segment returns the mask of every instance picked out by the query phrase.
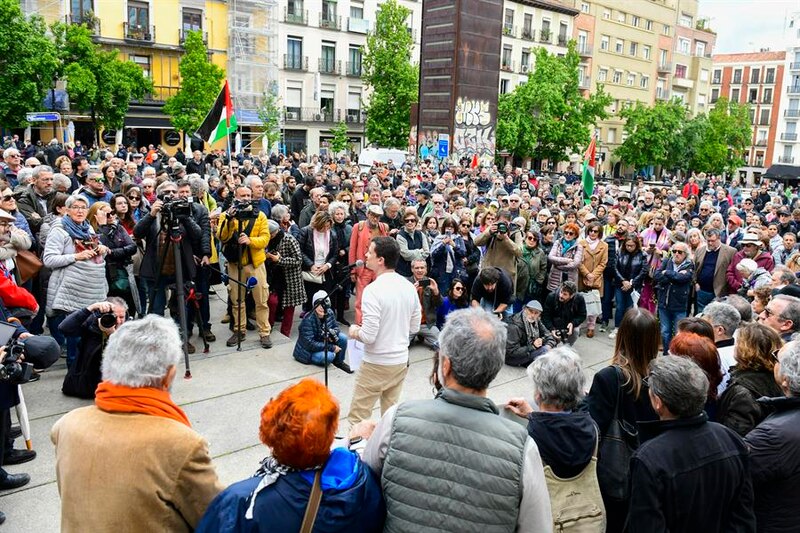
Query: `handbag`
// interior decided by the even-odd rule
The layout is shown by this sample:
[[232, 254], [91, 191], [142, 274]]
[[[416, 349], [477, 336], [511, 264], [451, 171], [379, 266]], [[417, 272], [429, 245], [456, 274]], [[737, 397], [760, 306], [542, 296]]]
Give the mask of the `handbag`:
[[599, 459], [597, 467], [598, 480], [600, 485], [601, 491], [606, 498], [623, 502], [628, 500], [630, 495], [629, 479], [630, 475], [630, 460], [637, 446], [631, 446], [630, 442], [638, 442], [638, 430], [622, 418], [620, 413], [623, 395], [622, 390], [622, 371], [618, 366], [614, 366], [617, 375], [618, 391], [614, 417], [610, 423], [607, 431], [601, 440], [599, 452]]
[[321, 484], [321, 475], [322, 471], [320, 468], [316, 473], [309, 498], [300, 531], [300, 533], [311, 533], [317, 516], [322, 495]]
[[40, 270], [43, 266], [43, 263], [36, 254], [28, 250], [21, 250], [17, 252], [15, 260], [16, 268], [21, 282], [24, 283], [33, 278]]
[[320, 284], [320, 285], [324, 283], [324, 277], [321, 275], [317, 275], [313, 274], [309, 271], [302, 271], [301, 274], [303, 280], [309, 282], [309, 283]]

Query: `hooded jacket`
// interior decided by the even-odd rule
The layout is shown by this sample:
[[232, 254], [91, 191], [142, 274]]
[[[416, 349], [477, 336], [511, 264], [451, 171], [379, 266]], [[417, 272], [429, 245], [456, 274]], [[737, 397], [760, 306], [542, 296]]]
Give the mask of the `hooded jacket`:
[[563, 479], [575, 477], [583, 471], [591, 459], [600, 434], [588, 412], [550, 412], [534, 411], [528, 417], [528, 433], [538, 446], [543, 464], [551, 466], [555, 475]]

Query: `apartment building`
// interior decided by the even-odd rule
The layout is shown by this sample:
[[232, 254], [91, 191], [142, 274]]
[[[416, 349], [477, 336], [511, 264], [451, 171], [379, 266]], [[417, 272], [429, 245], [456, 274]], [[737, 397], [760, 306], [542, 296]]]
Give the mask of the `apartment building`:
[[566, 53], [568, 41], [573, 38], [574, 20], [579, 11], [561, 3], [536, 0], [505, 0], [503, 6], [503, 17], [500, 59], [500, 71], [499, 94], [510, 93], [517, 86], [526, 82], [528, 73], [534, 68], [536, 48], [542, 47], [552, 54], [562, 55]]
[[716, 34], [706, 29], [707, 21], [698, 18], [698, 2], [694, 0], [677, 0], [674, 46], [672, 60], [670, 98], [676, 98], [684, 103], [692, 116], [707, 112], [707, 108], [710, 91], [710, 83], [712, 63], [712, 51], [716, 43]]
[[780, 99], [780, 105], [777, 115], [774, 115], [777, 126], [777, 132], [774, 152], [777, 156], [777, 163], [800, 166], [800, 129], [798, 125], [800, 118], [800, 11], [787, 18], [785, 35], [787, 43], [784, 66], [785, 83], [780, 83], [780, 88], [785, 91], [785, 95]]
[[713, 105], [719, 97], [725, 97], [732, 101], [750, 105], [750, 119], [752, 126], [752, 143], [745, 154], [746, 164], [737, 171], [741, 179], [749, 183], [756, 182], [773, 162], [778, 162], [783, 157], [776, 154], [775, 143], [778, 138], [778, 128], [781, 102], [784, 89], [784, 79], [786, 52], [764, 50], [756, 53], [717, 54], [712, 57], [713, 67], [709, 105]]

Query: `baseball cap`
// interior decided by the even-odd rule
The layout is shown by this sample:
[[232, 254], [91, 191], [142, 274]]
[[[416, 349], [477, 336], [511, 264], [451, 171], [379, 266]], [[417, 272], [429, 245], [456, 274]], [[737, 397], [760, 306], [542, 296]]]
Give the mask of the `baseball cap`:
[[525, 306], [526, 308], [539, 311], [543, 311], [543, 308], [540, 302], [536, 300], [530, 300]]
[[314, 293], [312, 300], [312, 305], [315, 307], [319, 305], [324, 300], [328, 298], [328, 294], [327, 292], [323, 290], [319, 290]]

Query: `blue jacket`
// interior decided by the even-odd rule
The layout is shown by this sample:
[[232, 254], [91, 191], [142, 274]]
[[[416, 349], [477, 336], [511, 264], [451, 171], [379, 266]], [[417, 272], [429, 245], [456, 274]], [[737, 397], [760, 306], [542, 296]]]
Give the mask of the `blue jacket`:
[[[462, 260], [466, 255], [466, 249], [462, 237], [458, 235], [452, 235], [453, 241], [453, 245], [445, 245], [442, 241], [445, 235], [438, 235], [431, 246], [430, 251], [431, 265], [430, 276], [437, 281], [446, 274], [447, 259], [450, 255], [453, 268], [451, 275], [455, 277], [459, 271], [464, 270]], [[447, 291], [450, 287], [440, 287], [440, 291]]]
[[[314, 478], [314, 471], [302, 471], [282, 476], [272, 485], [259, 492], [256, 497], [252, 521], [244, 518], [252, 495], [260, 481], [261, 477], [254, 477], [233, 484], [217, 496], [211, 503], [196, 530], [197, 533], [268, 532], [295, 532], [300, 530]], [[321, 484], [323, 493], [313, 530], [316, 533], [341, 532], [377, 533], [383, 530], [385, 506], [378, 481], [355, 453], [342, 448], [335, 448], [322, 471]]]
[[660, 268], [656, 272], [654, 276], [654, 280], [658, 293], [658, 306], [669, 311], [685, 311], [688, 307], [688, 303], [694, 272], [694, 268], [693, 264], [690, 260], [686, 259], [679, 265], [675, 265], [671, 257], [665, 260]]
[[[299, 326], [298, 333], [298, 338], [294, 349], [293, 356], [296, 360], [307, 365], [311, 363], [311, 354], [324, 351], [324, 338], [320, 330], [320, 321], [313, 309], [304, 317]], [[328, 309], [326, 317], [326, 330], [340, 332], [333, 309]], [[328, 342], [329, 350], [333, 350], [335, 343]]]

